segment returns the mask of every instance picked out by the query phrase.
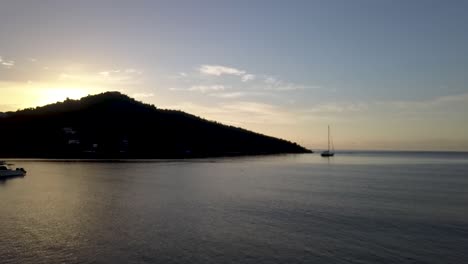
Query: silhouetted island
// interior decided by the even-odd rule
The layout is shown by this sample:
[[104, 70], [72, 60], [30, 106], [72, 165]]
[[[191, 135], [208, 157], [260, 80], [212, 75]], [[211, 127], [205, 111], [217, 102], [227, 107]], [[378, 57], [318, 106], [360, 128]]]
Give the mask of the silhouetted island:
[[14, 112], [0, 113], [0, 157], [15, 158], [183, 158], [290, 153], [306, 153], [311, 151], [295, 143], [249, 131], [241, 128], [225, 125], [211, 121], [180, 111], [158, 109], [153, 105], [145, 104], [118, 92], [108, 92], [97, 95], [88, 96], [78, 100], [67, 100], [46, 106], [21, 110]]

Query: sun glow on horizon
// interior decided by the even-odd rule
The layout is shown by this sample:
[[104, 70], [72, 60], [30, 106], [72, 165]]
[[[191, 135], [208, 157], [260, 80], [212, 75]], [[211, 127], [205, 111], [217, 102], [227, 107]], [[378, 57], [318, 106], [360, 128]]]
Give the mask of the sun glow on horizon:
[[67, 99], [78, 99], [91, 94], [97, 94], [109, 90], [104, 87], [93, 86], [88, 84], [85, 85], [69, 83], [39, 82], [18, 83], [10, 82], [0, 82], [0, 88], [2, 91], [1, 98], [4, 99], [0, 103], [0, 112], [13, 111], [27, 108], [36, 107], [63, 101]]
[[26, 102], [25, 103], [24, 107], [38, 107], [59, 102], [63, 102], [67, 99], [79, 99], [83, 97], [87, 96], [91, 94], [96, 94], [105, 91], [105, 89], [88, 87], [81, 86], [69, 84], [57, 85], [51, 85], [46, 84], [42, 85], [34, 86], [32, 94], [35, 95], [28, 97], [31, 99]]
[[47, 89], [41, 90], [37, 99], [36, 105], [41, 106], [54, 103], [63, 101], [67, 99], [67, 98], [72, 99], [79, 99], [90, 94], [91, 90], [84, 88], [51, 88]]

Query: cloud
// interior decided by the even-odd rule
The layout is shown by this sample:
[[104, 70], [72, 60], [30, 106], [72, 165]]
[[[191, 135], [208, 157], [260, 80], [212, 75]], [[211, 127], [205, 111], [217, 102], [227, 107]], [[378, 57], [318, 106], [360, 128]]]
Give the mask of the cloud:
[[284, 125], [288, 125], [296, 123], [297, 119], [292, 115], [290, 111], [274, 105], [265, 103], [252, 101], [240, 101], [219, 105], [227, 114], [228, 112], [227, 116], [231, 116], [231, 120], [235, 116], [238, 122], [256, 124], [269, 124]]
[[276, 78], [277, 77], [269, 76], [265, 76], [263, 80], [264, 84], [266, 85], [265, 90], [278, 91], [288, 91], [303, 90], [307, 88], [312, 88], [317, 89], [321, 87], [319, 86], [310, 86], [301, 85], [289, 82], [286, 82]]
[[346, 102], [336, 103], [330, 102], [332, 103], [327, 103], [319, 104], [315, 106], [311, 107], [305, 109], [304, 112], [314, 114], [336, 114], [340, 113], [359, 112], [367, 110], [370, 106], [366, 103], [350, 103]]
[[[169, 77], [172, 79], [177, 79], [182, 80], [186, 84], [183, 86], [191, 88], [170, 88], [169, 91], [198, 91], [204, 93], [212, 91], [219, 91], [228, 89], [223, 85], [228, 82], [230, 91], [229, 93], [222, 93], [216, 92], [207, 94], [210, 96], [229, 99], [242, 97], [250, 95], [255, 96], [273, 95], [280, 92], [302, 90], [308, 88], [321, 88], [318, 86], [307, 86], [281, 80], [275, 77], [268, 75], [256, 75], [241, 69], [237, 68], [220, 65], [214, 65], [204, 64], [197, 67], [196, 69], [198, 74], [188, 74], [183, 71]], [[220, 77], [227, 75], [239, 78], [237, 83], [232, 80], [227, 80]], [[196, 82], [203, 83], [203, 85], [196, 85]], [[216, 77], [218, 78], [206, 78], [206, 76]], [[190, 87], [190, 84], [195, 85]]]
[[128, 69], [122, 70], [122, 71], [128, 74], [133, 74], [140, 75], [144, 73], [140, 70], [135, 69], [131, 68], [126, 68]]
[[12, 68], [15, 64], [15, 61], [9, 60], [4, 60], [0, 55], [0, 65], [5, 66], [3, 67], [10, 69], [8, 68]]
[[181, 91], [198, 92], [205, 93], [207, 92], [222, 91], [226, 89], [226, 87], [222, 85], [195, 85], [188, 88], [169, 88], [170, 91]]
[[104, 72], [99, 72], [98, 74], [105, 77], [109, 77], [110, 76], [110, 72], [106, 71], [102, 71]]
[[398, 101], [380, 102], [376, 103], [382, 105], [387, 105], [393, 107], [403, 109], [412, 109], [416, 108], [421, 109], [435, 107], [444, 106], [459, 103], [468, 103], [468, 93], [462, 93], [464, 94], [452, 95], [442, 96], [429, 99], [425, 100], [418, 100], [406, 101], [402, 100]]
[[191, 74], [184, 72], [180, 72], [166, 76], [170, 79], [180, 80], [185, 81], [189, 81], [193, 78], [192, 74]]
[[255, 75], [251, 74], [244, 74], [241, 79], [244, 82], [246, 82], [254, 80], [256, 78]]
[[220, 91], [225, 90], [225, 87], [222, 85], [197, 85], [189, 88], [188, 91], [196, 91], [204, 93], [210, 91]]
[[377, 115], [379, 118], [396, 117], [400, 120], [415, 119], [419, 120], [423, 117], [429, 117], [426, 113], [432, 113], [429, 118], [434, 119], [437, 117], [446, 117], [447, 113], [452, 113], [456, 109], [456, 111], [463, 111], [468, 104], [468, 93], [463, 94], [435, 97], [427, 100], [399, 100], [355, 102], [330, 102], [320, 103], [314, 106], [306, 107], [301, 109], [297, 109], [303, 117], [312, 118], [322, 117], [347, 118], [351, 114], [357, 114], [354, 118], [361, 116]]
[[254, 124], [287, 125], [296, 123], [296, 118], [288, 111], [276, 106], [264, 103], [248, 101], [236, 102], [211, 104], [209, 106], [198, 104], [191, 102], [182, 102], [176, 105], [166, 106], [170, 109], [177, 109], [201, 116], [213, 120], [217, 120], [227, 124], [245, 127], [246, 124]]
[[201, 65], [199, 68], [200, 73], [207, 75], [221, 76], [222, 75], [231, 75], [242, 76], [247, 73], [245, 71], [234, 68], [218, 65]]
[[142, 71], [131, 68], [127, 68], [129, 69], [119, 69], [102, 71], [98, 73], [100, 75], [105, 77], [120, 76], [132, 76], [141, 75], [142, 73]]
[[142, 72], [134, 69], [114, 69], [112, 70], [107, 70], [96, 72], [89, 72], [80, 70], [78, 71], [70, 70], [59, 74], [59, 80], [64, 81], [71, 81], [83, 83], [96, 84], [124, 85], [138, 84], [141, 79], [140, 76]]
[[244, 70], [241, 70], [236, 68], [218, 65], [202, 65], [199, 67], [199, 71], [201, 74], [208, 75], [216, 76], [229, 75], [238, 76], [241, 78], [242, 82], [247, 82], [255, 79], [255, 75], [253, 74], [248, 73]]
[[210, 96], [215, 97], [228, 99], [231, 98], [238, 98], [243, 97], [247, 95], [247, 93], [243, 92], [232, 92], [228, 93], [213, 93], [209, 94]]
[[242, 92], [238, 91], [240, 92], [226, 92], [210, 93], [209, 96], [226, 99], [241, 98], [241, 97], [254, 96], [275, 96], [274, 94], [261, 92]]
[[265, 83], [271, 85], [277, 84], [278, 82], [278, 80], [274, 77], [270, 76], [266, 76], [264, 80]]

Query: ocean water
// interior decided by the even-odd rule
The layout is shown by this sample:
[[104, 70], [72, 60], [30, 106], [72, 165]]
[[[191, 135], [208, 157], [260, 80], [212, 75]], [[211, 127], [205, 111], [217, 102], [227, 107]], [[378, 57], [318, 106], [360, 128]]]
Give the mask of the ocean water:
[[15, 165], [29, 170], [26, 177], [0, 181], [0, 263], [232, 263], [468, 263], [468, 153], [346, 152], [329, 159], [313, 154], [169, 161], [165, 160], [151, 160], [108, 162], [86, 161], [12, 160]]

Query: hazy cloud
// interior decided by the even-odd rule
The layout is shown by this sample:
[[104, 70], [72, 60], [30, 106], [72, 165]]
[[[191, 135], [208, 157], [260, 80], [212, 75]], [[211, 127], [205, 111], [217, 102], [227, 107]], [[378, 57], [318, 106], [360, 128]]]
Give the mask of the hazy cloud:
[[266, 85], [264, 89], [266, 90], [279, 91], [287, 91], [302, 90], [308, 88], [315, 88], [317, 89], [321, 87], [317, 86], [307, 86], [283, 81], [272, 76], [265, 76], [263, 80], [264, 84]]
[[[206, 93], [210, 96], [225, 99], [230, 99], [251, 96], [273, 96], [280, 92], [301, 90], [312, 87], [315, 88], [319, 88], [319, 86], [307, 86], [285, 81], [269, 75], [256, 75], [241, 69], [237, 68], [219, 65], [212, 65], [204, 64], [195, 69], [197, 69], [198, 74], [188, 74], [184, 72], [180, 72], [172, 76], [171, 79], [182, 79], [185, 84], [183, 86], [187, 87], [187, 83], [189, 88], [170, 88], [169, 91], [196, 91]], [[219, 78], [215, 79], [217, 83], [207, 83], [213, 81], [213, 78], [207, 79], [203, 76], [210, 76], [219, 77], [225, 75], [238, 77], [239, 82], [237, 83], [232, 80], [227, 80]], [[219, 84], [219, 82], [225, 82], [229, 84], [229, 92], [219, 92], [228, 89], [223, 83]], [[205, 84], [201, 85], [196, 85], [190, 86], [190, 83], [196, 83], [201, 82]]]
[[291, 112], [281, 107], [270, 104], [260, 102], [250, 101], [241, 101], [229, 103], [219, 105], [223, 110], [232, 115], [239, 117], [243, 117], [236, 120], [245, 123], [266, 124], [287, 125], [295, 123], [297, 119], [294, 116]]
[[[302, 90], [308, 88], [319, 88], [319, 86], [307, 86], [281, 80], [275, 77], [267, 75], [263, 75], [258, 76], [241, 69], [237, 68], [219, 65], [213, 65], [206, 64], [198, 66], [197, 72], [203, 76], [212, 76], [219, 77], [225, 75], [235, 76], [239, 77], [240, 83], [232, 85], [232, 80], [226, 80], [234, 90], [236, 89], [239, 91], [232, 91], [229, 93], [209, 93], [210, 96], [221, 98], [236, 98], [251, 95], [259, 96], [262, 95], [271, 95], [271, 93], [276, 92]], [[170, 88], [171, 91], [199, 91], [205, 93], [209, 91], [217, 91], [226, 89], [224, 85], [214, 84], [208, 84], [204, 85], [196, 85], [189, 88]], [[198, 82], [202, 80], [196, 78], [201, 76], [193, 76], [184, 72], [180, 72], [172, 77], [174, 79], [178, 79], [183, 78], [186, 83], [191, 81]], [[207, 82], [206, 78], [201, 81]], [[218, 78], [217, 82], [221, 81]], [[247, 93], [246, 90], [250, 90]]]
[[255, 75], [251, 74], [244, 74], [241, 79], [244, 83], [245, 82], [251, 81], [255, 79]]
[[175, 105], [167, 106], [171, 109], [177, 109], [205, 117], [212, 120], [220, 120], [224, 123], [239, 126], [244, 126], [247, 124], [260, 124], [283, 125], [291, 124], [296, 122], [296, 120], [292, 114], [284, 109], [276, 106], [264, 103], [248, 101], [239, 101], [241, 102], [220, 103], [213, 105], [207, 106], [190, 102], [185, 102]]
[[102, 71], [98, 73], [100, 75], [107, 78], [115, 77], [120, 78], [118, 77], [123, 78], [133, 76], [141, 75], [142, 73], [143, 72], [132, 68], [127, 68], [129, 69], [119, 69]]
[[266, 93], [260, 92], [222, 92], [220, 93], [210, 93], [209, 96], [227, 99], [239, 98], [243, 97], [252, 96], [273, 96], [273, 94]]
[[241, 70], [236, 68], [218, 65], [201, 65], [199, 68], [199, 72], [205, 75], [219, 76], [224, 75], [231, 75], [238, 76], [241, 78], [242, 82], [247, 82], [255, 79], [255, 75], [253, 74], [248, 73], [244, 70]]
[[128, 74], [133, 74], [140, 75], [144, 73], [140, 70], [135, 69], [131, 68], [126, 68], [128, 69], [122, 70], [122, 71]]
[[98, 73], [98, 74], [105, 77], [109, 77], [110, 73], [111, 72], [105, 71], [101, 72]]
[[195, 85], [188, 88], [178, 88], [172, 87], [174, 88], [169, 88], [170, 91], [184, 91], [195, 92], [199, 92], [203, 93], [210, 92], [222, 91], [226, 89], [226, 87], [222, 85]]
[[379, 104], [385, 104], [393, 107], [402, 109], [421, 108], [427, 108], [441, 106], [449, 105], [459, 103], [468, 103], [468, 92], [463, 94], [453, 95], [441, 96], [426, 100], [413, 100], [409, 101], [401, 100], [397, 101], [377, 102]]
[[68, 81], [73, 81], [92, 84], [103, 84], [120, 85], [124, 85], [137, 84], [140, 79], [141, 72], [133, 69], [115, 69], [111, 70], [106, 70], [93, 73], [81, 70], [71, 70], [64, 72], [59, 75], [59, 80]]
[[210, 91], [220, 91], [225, 90], [225, 87], [222, 85], [197, 85], [189, 88], [188, 91], [196, 91], [204, 93]]
[[381, 115], [392, 116], [398, 116], [403, 119], [412, 118], [419, 118], [422, 112], [426, 112], [430, 111], [436, 113], [431, 116], [435, 119], [435, 115], [440, 114], [446, 109], [468, 105], [468, 93], [463, 94], [437, 97], [425, 100], [400, 100], [357, 102], [329, 102], [317, 104], [317, 105], [300, 109], [301, 113], [314, 115], [315, 116], [328, 116], [332, 115], [337, 116], [342, 116], [346, 114], [356, 113], [363, 114], [371, 114], [377, 112]]
[[212, 93], [208, 95], [215, 97], [228, 99], [229, 98], [238, 98], [246, 96], [247, 94], [243, 92], [232, 92], [228, 93]]
[[200, 73], [207, 75], [221, 76], [222, 75], [234, 75], [241, 76], [247, 73], [245, 71], [234, 68], [218, 65], [201, 65], [199, 69]]
[[12, 60], [7, 60], [3, 59], [0, 55], [0, 65], [1, 65], [6, 68], [12, 68], [15, 64], [16, 63]]
[[355, 112], [364, 111], [368, 109], [369, 105], [365, 103], [351, 103], [344, 102], [340, 103], [327, 103], [319, 104], [315, 106], [308, 108], [305, 109], [304, 112], [314, 114], [331, 114], [344, 113]]

